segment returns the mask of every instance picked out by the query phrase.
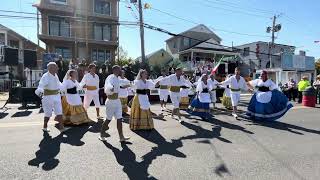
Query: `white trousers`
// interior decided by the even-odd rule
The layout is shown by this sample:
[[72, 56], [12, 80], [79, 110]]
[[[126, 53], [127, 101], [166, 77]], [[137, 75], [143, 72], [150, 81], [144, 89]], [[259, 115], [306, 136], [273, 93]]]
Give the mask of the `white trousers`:
[[84, 96], [84, 101], [83, 105], [85, 109], [88, 109], [89, 108], [92, 101], [92, 99], [96, 108], [100, 107], [99, 95], [98, 93], [94, 94], [90, 93], [86, 93]]
[[170, 96], [172, 104], [173, 105], [175, 109], [179, 108], [181, 97], [181, 96], [180, 92], [170, 92]]
[[169, 91], [170, 90], [164, 89], [159, 89], [159, 95], [160, 101], [162, 101], [167, 102], [169, 94], [170, 94]]
[[62, 115], [62, 109], [61, 98], [60, 94], [56, 95], [43, 96], [42, 101], [42, 106], [44, 113], [45, 117], [50, 118], [52, 116], [52, 112], [54, 112], [55, 115]]
[[122, 119], [122, 107], [120, 99], [113, 100], [107, 99], [105, 104], [106, 108], [106, 119], [111, 121], [113, 118], [113, 117], [117, 120]]
[[211, 98], [211, 102], [214, 103], [216, 103], [217, 100], [216, 95], [216, 91], [211, 91], [210, 94]]
[[231, 94], [231, 98], [232, 106], [238, 106], [240, 99], [240, 93], [233, 93], [231, 92], [230, 96]]

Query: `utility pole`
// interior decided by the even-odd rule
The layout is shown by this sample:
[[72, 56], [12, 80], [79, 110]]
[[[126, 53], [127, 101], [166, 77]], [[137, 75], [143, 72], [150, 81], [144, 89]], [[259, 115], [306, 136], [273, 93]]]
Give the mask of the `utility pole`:
[[143, 0], [138, 0], [139, 12], [140, 27], [140, 31], [141, 47], [141, 58], [143, 66], [144, 69], [146, 65], [145, 52], [144, 37], [144, 29], [143, 16], [142, 1]]
[[267, 33], [272, 33], [271, 39], [271, 43], [269, 43], [269, 54], [270, 68], [272, 68], [273, 67], [272, 62], [273, 51], [272, 51], [274, 46], [275, 40], [275, 32], [279, 32], [281, 29], [281, 24], [276, 24], [276, 19], [281, 16], [279, 15], [275, 15], [274, 14], [273, 19], [272, 27], [267, 27]]

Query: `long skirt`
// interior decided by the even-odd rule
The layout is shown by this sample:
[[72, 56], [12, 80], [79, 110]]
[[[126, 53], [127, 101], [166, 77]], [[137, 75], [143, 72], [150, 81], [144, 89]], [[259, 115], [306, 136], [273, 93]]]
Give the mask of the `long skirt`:
[[150, 109], [146, 110], [141, 109], [138, 96], [137, 95], [133, 97], [132, 103], [130, 116], [130, 120], [129, 122], [131, 131], [132, 130], [150, 130], [154, 128], [154, 126], [152, 116]]
[[262, 103], [257, 101], [257, 93], [252, 97], [246, 114], [248, 115], [250, 119], [260, 121], [274, 121], [279, 119], [284, 115], [285, 115], [288, 110], [294, 106], [289, 102], [287, 97], [281, 92], [277, 90], [272, 90], [272, 94], [271, 99], [270, 101], [266, 103]]
[[228, 97], [224, 94], [222, 98], [222, 103], [226, 109], [232, 109], [232, 106], [231, 97]]
[[189, 106], [190, 101], [189, 103], [189, 97], [181, 97], [180, 104], [180, 110], [187, 110]]
[[120, 98], [121, 103], [122, 107], [122, 111], [123, 113], [127, 113], [128, 111], [128, 98]]
[[92, 122], [92, 121], [88, 116], [86, 111], [83, 105], [79, 105], [73, 106], [68, 103], [66, 97], [64, 96], [62, 96], [62, 101], [61, 99], [63, 111], [63, 120], [65, 125], [79, 125]]
[[200, 101], [197, 96], [195, 96], [190, 105], [188, 111], [191, 115], [198, 116], [202, 118], [207, 118], [211, 116], [210, 113], [210, 103], [204, 103], [200, 102]]

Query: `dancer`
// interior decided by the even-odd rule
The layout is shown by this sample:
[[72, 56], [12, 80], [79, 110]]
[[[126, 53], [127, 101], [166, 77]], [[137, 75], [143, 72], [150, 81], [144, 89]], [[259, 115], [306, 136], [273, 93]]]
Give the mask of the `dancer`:
[[[229, 87], [229, 85], [225, 85], [227, 86], [220, 86], [224, 88], [224, 93], [222, 99], [222, 103], [226, 109], [231, 110], [232, 110], [231, 95], [231, 91]], [[228, 79], [229, 78], [233, 75], [228, 75]]]
[[130, 119], [130, 129], [133, 130], [150, 130], [154, 128], [154, 126], [152, 116], [150, 109], [150, 104], [148, 94], [149, 90], [155, 86], [151, 80], [147, 80], [148, 76], [148, 74], [146, 70], [140, 70], [134, 83], [133, 87], [136, 91], [136, 93], [133, 99], [131, 108]]
[[94, 64], [90, 64], [89, 67], [89, 72], [85, 74], [80, 84], [81, 86], [82, 87], [86, 89], [84, 97], [84, 108], [87, 109], [88, 109], [93, 99], [94, 104], [96, 108], [97, 118], [99, 120], [103, 119], [100, 115], [100, 110], [99, 110], [101, 103], [100, 105], [99, 94], [99, 77], [96, 73], [96, 65]]
[[230, 96], [231, 94], [231, 99], [233, 110], [232, 116], [237, 119], [238, 119], [237, 111], [237, 107], [239, 103], [240, 99], [241, 90], [243, 90], [247, 91], [248, 89], [247, 85], [243, 77], [240, 76], [240, 70], [237, 66], [237, 68], [235, 68], [235, 75], [232, 76], [220, 84], [225, 86], [229, 85], [231, 91]]
[[248, 84], [251, 89], [257, 88], [257, 91], [251, 99], [250, 103], [248, 107], [247, 115], [248, 115], [250, 119], [254, 120], [269, 121], [273, 121], [278, 119], [282, 117], [289, 109], [294, 106], [289, 102], [287, 97], [283, 93], [279, 91], [275, 83], [270, 79], [268, 79], [267, 71], [263, 71], [260, 78], [249, 82]]
[[168, 79], [164, 78], [166, 77], [166, 73], [164, 72], [162, 72], [162, 76], [160, 76], [156, 81], [155, 79], [155, 83], [159, 82], [159, 88], [158, 93], [159, 91], [159, 96], [161, 107], [161, 111], [163, 111], [167, 109], [166, 106], [169, 94], [170, 94], [169, 91], [168, 86], [169, 84]]
[[208, 80], [208, 83], [212, 89], [211, 90], [210, 92], [211, 102], [213, 106], [213, 110], [215, 108], [216, 100], [217, 102], [216, 94], [217, 86], [219, 83], [215, 78], [214, 74], [212, 74]]
[[130, 139], [126, 137], [125, 138], [123, 134], [122, 123], [122, 109], [121, 102], [118, 96], [121, 84], [119, 79], [118, 76], [120, 75], [121, 71], [121, 67], [116, 65], [112, 67], [112, 70], [113, 74], [109, 75], [106, 80], [105, 83], [105, 92], [107, 95], [107, 99], [105, 104], [106, 108], [106, 119], [102, 126], [99, 139], [102, 141], [106, 141], [107, 139], [108, 134], [106, 132], [109, 128], [109, 124], [114, 117], [117, 121], [117, 127], [120, 140], [120, 142], [124, 142]]
[[187, 85], [183, 86], [181, 86], [180, 93], [181, 97], [180, 104], [180, 110], [187, 110], [189, 106], [190, 102], [189, 99], [189, 95], [191, 82], [184, 76], [183, 76], [186, 80], [187, 81]]
[[125, 75], [125, 73], [122, 69], [121, 74], [119, 77], [120, 83], [121, 85], [119, 91], [119, 96], [122, 106], [122, 112], [123, 116], [126, 115], [127, 115], [128, 109], [128, 87], [130, 87], [130, 81], [126, 79], [124, 75]]
[[88, 116], [87, 112], [83, 106], [81, 98], [79, 94], [78, 93], [78, 89], [80, 89], [80, 86], [77, 80], [77, 74], [76, 70], [73, 70], [73, 69], [68, 71], [64, 78], [64, 80], [62, 84], [62, 88], [65, 92], [66, 90], [66, 95], [62, 97], [63, 116], [64, 124], [73, 125], [78, 125], [88, 123], [93, 121], [88, 117]]
[[169, 83], [170, 89], [169, 87], [170, 93], [170, 98], [172, 102], [173, 106], [172, 114], [172, 118], [174, 118], [174, 115], [177, 115], [180, 123], [182, 122], [180, 113], [180, 109], [179, 109], [181, 97], [180, 90], [182, 86], [188, 86], [188, 81], [182, 76], [183, 72], [181, 68], [176, 68], [175, 73], [165, 78], [166, 80], [167, 78]]
[[61, 133], [62, 133], [69, 129], [69, 128], [64, 127], [63, 123], [62, 112], [61, 96], [60, 95], [61, 83], [57, 75], [58, 68], [56, 63], [52, 62], [51, 62], [47, 64], [48, 72], [44, 74], [43, 75], [40, 80], [39, 85], [35, 92], [35, 94], [42, 98], [42, 105], [44, 113], [44, 120], [43, 129], [41, 129], [45, 132], [49, 132], [48, 123], [49, 120], [52, 115], [52, 111], [54, 111], [55, 116], [56, 114], [55, 120], [60, 123], [59, 124], [59, 129]]
[[196, 89], [197, 94], [190, 104], [188, 112], [193, 115], [201, 117], [203, 119], [208, 119], [210, 116], [210, 107], [211, 100], [210, 93], [209, 93], [212, 89], [211, 85], [208, 82], [208, 76], [207, 74], [203, 74], [198, 81]]

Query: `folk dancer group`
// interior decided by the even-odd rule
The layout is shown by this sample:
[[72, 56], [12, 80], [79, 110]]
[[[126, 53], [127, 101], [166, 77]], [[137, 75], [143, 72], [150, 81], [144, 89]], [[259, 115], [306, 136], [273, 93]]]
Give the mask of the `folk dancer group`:
[[[237, 107], [239, 104], [241, 91], [246, 91], [255, 92], [249, 104], [246, 116], [253, 120], [276, 120], [283, 116], [292, 106], [284, 94], [276, 89], [279, 89], [272, 80], [268, 79], [267, 72], [263, 71], [261, 78], [246, 83], [243, 77], [240, 76], [240, 69], [235, 68], [235, 75], [229, 77], [224, 81], [220, 83], [214, 79], [214, 75], [203, 74], [194, 85], [184, 76], [181, 68], [176, 68], [174, 74], [167, 76], [163, 75], [154, 81], [148, 79], [148, 72], [144, 70], [140, 70], [132, 85], [124, 76], [124, 74], [120, 66], [113, 66], [111, 75], [105, 79], [104, 91], [107, 96], [105, 104], [106, 110], [106, 118], [102, 125], [99, 139], [104, 142], [109, 135], [106, 132], [109, 128], [110, 123], [114, 118], [117, 122], [117, 126], [120, 142], [126, 141], [130, 138], [123, 136], [122, 123], [123, 115], [128, 112], [128, 89], [130, 85], [135, 92], [132, 102], [129, 122], [131, 130], [150, 130], [154, 128], [149, 98], [150, 90], [156, 87], [159, 88], [159, 95], [161, 103], [161, 110], [166, 110], [167, 99], [169, 95], [173, 106], [171, 117], [178, 117], [178, 122], [183, 122], [181, 118], [180, 110], [187, 110], [190, 114], [206, 119], [211, 116], [210, 103], [214, 109], [216, 101], [216, 90], [218, 86], [225, 87], [225, 92], [222, 103], [226, 106], [232, 106], [232, 116], [238, 119], [238, 111]], [[53, 112], [56, 114], [55, 120], [59, 122], [59, 129], [62, 133], [69, 129], [64, 125], [78, 125], [92, 121], [88, 116], [86, 111], [93, 100], [95, 106], [98, 120], [102, 120], [99, 109], [100, 105], [98, 90], [99, 90], [99, 77], [95, 73], [96, 67], [93, 63], [89, 67], [89, 72], [85, 74], [80, 84], [77, 81], [77, 74], [75, 70], [69, 70], [61, 84], [57, 76], [57, 65], [52, 62], [48, 64], [48, 72], [43, 75], [35, 93], [42, 98], [42, 105], [44, 112], [44, 120], [43, 131], [49, 131], [47, 124]], [[196, 95], [189, 104], [189, 94], [190, 88], [196, 84]], [[78, 91], [83, 88], [86, 89], [84, 97], [84, 101], [83, 105]]]

